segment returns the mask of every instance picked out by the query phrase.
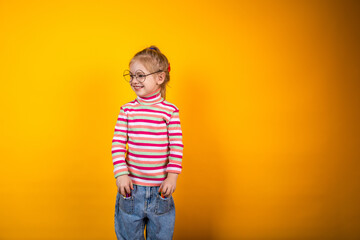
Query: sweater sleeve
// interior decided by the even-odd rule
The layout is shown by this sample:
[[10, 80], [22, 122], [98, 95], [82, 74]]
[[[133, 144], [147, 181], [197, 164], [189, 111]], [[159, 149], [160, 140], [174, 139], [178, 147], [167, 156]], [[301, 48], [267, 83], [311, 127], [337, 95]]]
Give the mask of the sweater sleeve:
[[167, 127], [168, 131], [169, 143], [169, 147], [170, 151], [169, 156], [169, 162], [167, 166], [166, 172], [177, 173], [181, 173], [182, 167], [183, 148], [182, 133], [181, 127], [180, 125], [179, 110], [175, 110], [172, 114]]
[[126, 162], [125, 163], [126, 145], [128, 137], [127, 115], [123, 108], [121, 108], [118, 117], [115, 127], [115, 129], [112, 142], [112, 157], [114, 169], [114, 176], [115, 178], [121, 175], [128, 174], [129, 174], [128, 168]]

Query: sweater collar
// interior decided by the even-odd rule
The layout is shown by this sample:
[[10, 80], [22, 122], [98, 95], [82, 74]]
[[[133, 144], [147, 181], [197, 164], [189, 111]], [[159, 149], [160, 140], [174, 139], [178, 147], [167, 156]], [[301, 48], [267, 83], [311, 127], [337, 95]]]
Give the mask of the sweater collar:
[[163, 100], [163, 98], [161, 96], [160, 89], [144, 97], [137, 96], [136, 100], [142, 105], [151, 105], [162, 102]]

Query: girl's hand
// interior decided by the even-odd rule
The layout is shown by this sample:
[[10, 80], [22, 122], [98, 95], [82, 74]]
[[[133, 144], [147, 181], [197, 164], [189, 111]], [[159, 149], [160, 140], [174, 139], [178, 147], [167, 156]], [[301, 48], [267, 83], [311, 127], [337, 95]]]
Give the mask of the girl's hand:
[[166, 198], [172, 195], [175, 190], [176, 186], [176, 182], [177, 180], [178, 174], [174, 173], [168, 173], [168, 174], [167, 178], [163, 181], [161, 185], [160, 184], [159, 192], [162, 192]]
[[124, 196], [126, 196], [126, 194], [130, 194], [133, 189], [133, 185], [132, 181], [129, 176], [125, 174], [125, 175], [118, 176], [116, 179], [116, 184], [118, 188], [118, 192]]

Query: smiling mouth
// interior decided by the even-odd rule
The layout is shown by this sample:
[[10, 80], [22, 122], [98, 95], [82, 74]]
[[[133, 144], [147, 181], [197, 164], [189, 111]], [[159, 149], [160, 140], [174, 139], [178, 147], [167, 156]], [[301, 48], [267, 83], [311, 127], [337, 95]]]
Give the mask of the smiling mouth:
[[144, 87], [144, 86], [135, 85], [131, 86], [136, 90], [138, 90]]

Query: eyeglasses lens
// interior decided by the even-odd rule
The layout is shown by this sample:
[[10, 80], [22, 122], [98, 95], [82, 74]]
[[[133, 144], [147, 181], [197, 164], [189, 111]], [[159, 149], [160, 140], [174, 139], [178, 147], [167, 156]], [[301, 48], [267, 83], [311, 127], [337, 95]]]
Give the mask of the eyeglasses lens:
[[141, 71], [137, 71], [136, 73], [136, 77], [137, 81], [142, 82], [145, 80], [145, 73]]
[[125, 70], [123, 74], [124, 79], [128, 82], [131, 82], [135, 77], [137, 81], [141, 82], [141, 83], [145, 81], [146, 76], [144, 72], [140, 71], [142, 70], [136, 72], [134, 76], [129, 70]]
[[132, 81], [131, 80], [131, 74], [129, 70], [125, 70], [123, 74], [124, 79], [128, 82]]

